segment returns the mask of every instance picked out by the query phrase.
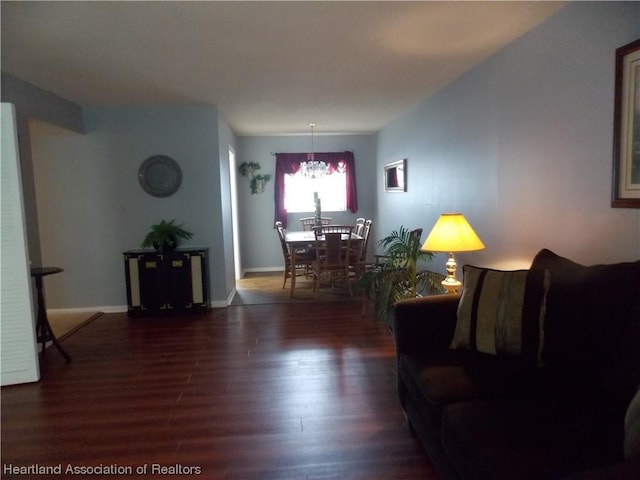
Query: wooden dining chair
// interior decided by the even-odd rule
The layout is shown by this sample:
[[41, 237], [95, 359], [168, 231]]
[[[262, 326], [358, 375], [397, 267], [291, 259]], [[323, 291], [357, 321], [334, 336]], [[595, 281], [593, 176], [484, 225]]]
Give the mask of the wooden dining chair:
[[316, 232], [316, 236], [321, 235], [325, 233], [340, 233], [346, 236], [348, 234], [350, 237], [354, 232], [354, 227], [351, 225], [330, 224], [326, 225], [323, 225], [319, 227], [313, 227], [312, 230]]
[[[292, 256], [286, 243], [286, 239], [284, 229], [281, 221], [276, 221], [275, 226], [281, 245], [284, 261], [284, 276], [282, 289], [284, 289], [286, 284], [287, 279], [291, 277], [292, 263]], [[315, 252], [304, 249], [296, 249], [295, 261], [296, 263], [294, 271], [296, 276], [307, 275], [312, 263], [315, 258]]]
[[[311, 231], [315, 225], [315, 217], [304, 217], [300, 219], [302, 225], [302, 229], [305, 231]], [[332, 220], [332, 218], [328, 217], [322, 217], [320, 218], [321, 222], [321, 225], [327, 225], [331, 224]]]
[[[420, 242], [421, 237], [423, 232], [423, 228], [416, 228], [410, 232], [411, 237], [415, 238], [417, 242]], [[389, 255], [380, 254], [376, 254], [375, 257], [375, 263], [380, 263], [386, 259], [390, 258]]]
[[364, 217], [360, 217], [356, 219], [356, 225], [355, 223], [354, 233], [357, 235], [362, 236], [366, 220]]
[[367, 219], [364, 224], [360, 234], [357, 234], [363, 239], [358, 242], [357, 248], [353, 250], [358, 253], [352, 259], [352, 274], [357, 281], [364, 273], [367, 267], [367, 254], [368, 246], [372, 225], [372, 219]]
[[353, 226], [341, 225], [325, 225], [327, 226], [317, 227], [314, 230], [316, 238], [315, 246], [316, 250], [316, 257], [312, 264], [312, 271], [314, 278], [314, 292], [316, 297], [321, 284], [329, 284], [332, 288], [340, 281], [344, 282], [348, 289], [350, 296], [353, 297], [350, 280], [350, 267], [352, 251], [351, 245], [353, 229]]

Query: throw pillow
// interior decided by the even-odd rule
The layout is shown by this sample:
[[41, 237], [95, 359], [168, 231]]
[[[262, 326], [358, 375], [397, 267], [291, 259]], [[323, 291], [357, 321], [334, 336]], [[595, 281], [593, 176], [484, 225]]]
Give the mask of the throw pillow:
[[527, 363], [540, 364], [544, 336], [544, 323], [546, 295], [550, 276], [548, 272], [523, 270], [513, 271], [502, 271], [482, 268], [466, 265], [463, 269], [464, 280], [463, 289], [457, 312], [457, 322], [451, 347], [455, 349], [472, 350], [505, 357], [519, 357]]
[[633, 457], [640, 457], [640, 391], [639, 389], [631, 402], [626, 413], [624, 426], [625, 428], [624, 451], [624, 455], [626, 459]]
[[[543, 356], [545, 365], [562, 370], [574, 381], [593, 386], [594, 382], [600, 389], [604, 382], [611, 382], [614, 373], [620, 372], [621, 368], [611, 362], [621, 353], [633, 352], [631, 341], [625, 352], [620, 351], [621, 341], [627, 341], [626, 336], [634, 330], [637, 338], [638, 328], [631, 325], [640, 321], [640, 261], [586, 266], [574, 262], [547, 249], [543, 249], [534, 257], [530, 270], [547, 270], [552, 274], [546, 302], [545, 337]], [[630, 381], [628, 386], [625, 378], [624, 395], [625, 405], [635, 392], [640, 376], [640, 364], [636, 363], [624, 376]], [[616, 386], [610, 391], [620, 391], [620, 387]]]

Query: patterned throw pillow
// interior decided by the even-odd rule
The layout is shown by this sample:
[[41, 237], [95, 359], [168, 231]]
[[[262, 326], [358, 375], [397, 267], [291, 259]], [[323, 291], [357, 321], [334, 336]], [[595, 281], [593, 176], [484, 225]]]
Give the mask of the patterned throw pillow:
[[550, 275], [547, 271], [531, 270], [503, 271], [467, 266], [463, 266], [464, 278], [463, 292], [458, 307], [456, 328], [450, 348], [477, 351], [499, 356], [520, 358], [527, 363], [540, 364], [544, 337], [544, 324], [546, 295], [549, 285]]

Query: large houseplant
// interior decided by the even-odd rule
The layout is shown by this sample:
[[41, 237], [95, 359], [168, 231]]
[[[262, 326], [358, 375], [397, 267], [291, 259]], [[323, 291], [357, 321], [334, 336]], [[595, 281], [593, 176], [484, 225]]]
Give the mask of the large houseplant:
[[412, 298], [426, 294], [434, 294], [441, 293], [442, 287], [440, 282], [444, 279], [444, 275], [426, 269], [424, 265], [433, 259], [434, 253], [422, 251], [420, 240], [413, 232], [401, 226], [398, 231], [393, 231], [387, 236], [379, 240], [377, 244], [384, 249], [384, 255], [379, 257], [382, 260], [370, 267], [359, 280], [365, 296], [375, 301], [377, 316], [389, 325], [389, 316], [392, 306], [398, 301], [403, 299]]
[[142, 248], [152, 247], [161, 252], [175, 250], [183, 239], [191, 239], [193, 235], [192, 233], [182, 228], [182, 224], [176, 225], [174, 220], [168, 221], [162, 220], [160, 223], [152, 225], [151, 229], [145, 237], [141, 245]]

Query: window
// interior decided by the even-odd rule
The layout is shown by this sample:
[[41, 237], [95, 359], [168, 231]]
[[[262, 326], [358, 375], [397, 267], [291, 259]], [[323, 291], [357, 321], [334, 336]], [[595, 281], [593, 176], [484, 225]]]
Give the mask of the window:
[[337, 171], [317, 179], [309, 179], [305, 177], [299, 171], [292, 175], [285, 175], [284, 180], [284, 187], [285, 191], [284, 202], [286, 211], [290, 213], [315, 212], [314, 197], [313, 193], [317, 192], [321, 202], [322, 211], [327, 212], [346, 211], [346, 173]]
[[[326, 162], [329, 173], [320, 181], [303, 179], [299, 172], [301, 162], [307, 161], [307, 153], [277, 153], [275, 171], [275, 210], [274, 221], [280, 221], [286, 228], [288, 211], [297, 212], [311, 212], [315, 210], [313, 203], [313, 192], [317, 191], [321, 199], [323, 211], [342, 211], [347, 210], [355, 214], [358, 208], [357, 201], [355, 162], [353, 152], [342, 152], [314, 153], [315, 160]], [[344, 192], [337, 196], [336, 192]], [[328, 182], [324, 186], [321, 182]]]

